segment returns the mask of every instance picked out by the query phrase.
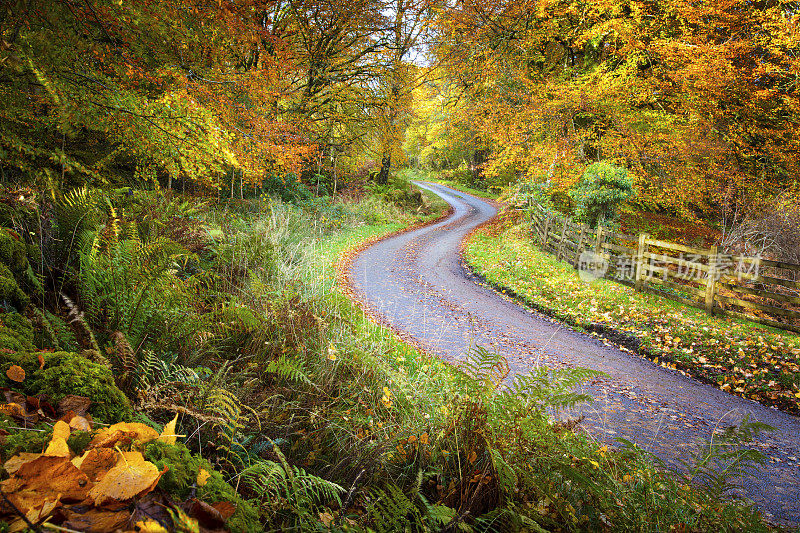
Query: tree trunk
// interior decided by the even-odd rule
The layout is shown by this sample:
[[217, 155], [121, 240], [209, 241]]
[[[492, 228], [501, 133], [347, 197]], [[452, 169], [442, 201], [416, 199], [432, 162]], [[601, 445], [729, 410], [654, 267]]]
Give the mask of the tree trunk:
[[377, 184], [384, 185], [388, 183], [388, 180], [391, 162], [391, 156], [389, 155], [382, 158], [381, 167], [380, 171], [377, 177]]

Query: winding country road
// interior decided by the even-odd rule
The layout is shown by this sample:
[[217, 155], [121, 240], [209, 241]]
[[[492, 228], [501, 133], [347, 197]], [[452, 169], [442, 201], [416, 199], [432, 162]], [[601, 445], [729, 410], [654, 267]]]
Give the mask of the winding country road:
[[743, 493], [777, 521], [792, 524], [800, 523], [800, 419], [724, 392], [664, 368], [523, 307], [479, 283], [461, 264], [459, 250], [462, 239], [474, 228], [496, 216], [496, 209], [488, 202], [437, 184], [417, 183], [448, 201], [454, 213], [443, 221], [378, 242], [360, 253], [354, 260], [349, 273], [354, 292], [365, 309], [430, 352], [453, 362], [462, 359], [471, 346], [480, 345], [507, 357], [513, 373], [524, 373], [539, 363], [552, 368], [579, 366], [603, 371], [611, 376], [593, 382], [584, 389], [596, 399], [578, 410], [587, 417], [581, 425], [599, 440], [614, 444], [614, 437], [623, 437], [654, 453], [667, 463], [675, 466], [682, 457], [687, 460], [698, 439], [708, 439], [714, 429], [735, 425], [744, 415], [777, 428], [754, 443], [769, 459], [755, 477], [742, 480]]

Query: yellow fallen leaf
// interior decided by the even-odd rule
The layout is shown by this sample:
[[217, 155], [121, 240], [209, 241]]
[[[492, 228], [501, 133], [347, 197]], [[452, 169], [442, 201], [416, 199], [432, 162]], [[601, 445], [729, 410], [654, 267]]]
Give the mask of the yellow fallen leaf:
[[43, 455], [38, 458], [24, 464], [16, 471], [12, 477], [2, 482], [2, 489], [9, 501], [21, 511], [27, 514], [30, 510], [41, 506], [44, 499], [56, 499], [60, 496], [61, 500], [66, 501], [80, 502], [86, 499], [92, 484], [85, 474], [79, 470], [65, 457], [49, 456]]
[[43, 455], [49, 456], [69, 458], [71, 454], [70, 450], [67, 444], [65, 439], [59, 436], [54, 435]]
[[92, 427], [88, 419], [82, 416], [78, 415], [72, 418], [69, 423], [69, 427], [77, 431], [91, 431]]
[[98, 506], [109, 500], [124, 501], [140, 495], [144, 495], [154, 489], [163, 472], [159, 472], [155, 464], [146, 461], [140, 452], [121, 452], [117, 464], [105, 474], [89, 492], [89, 496], [93, 498]]
[[61, 420], [56, 421], [53, 427], [53, 437], [58, 436], [66, 440], [70, 435], [71, 431], [70, 426], [65, 422]]
[[105, 476], [107, 472], [117, 465], [119, 457], [117, 451], [109, 448], [93, 448], [85, 452], [82, 456], [73, 458], [71, 462], [93, 482], [97, 482]]
[[7, 460], [3, 465], [5, 470], [12, 476], [23, 465], [41, 457], [43, 455], [39, 453], [22, 452]]
[[148, 520], [144, 521], [140, 521], [135, 523], [135, 529], [140, 533], [169, 533], [167, 529], [160, 525], [157, 521], [153, 520]]
[[11, 524], [8, 530], [8, 533], [16, 533], [16, 532], [28, 530], [28, 522], [35, 524], [39, 523], [49, 516], [54, 511], [56, 507], [60, 505], [60, 499], [61, 495], [59, 493], [54, 500], [45, 498], [41, 504], [30, 509], [26, 514], [27, 522], [21, 518], [18, 519]]
[[178, 418], [177, 412], [175, 416], [170, 422], [165, 425], [161, 434], [157, 440], [161, 442], [165, 442], [167, 444], [174, 445], [176, 442], [176, 426]]
[[121, 439], [117, 438], [121, 435], [130, 439], [144, 443], [157, 439], [160, 436], [156, 430], [142, 423], [135, 423], [121, 422], [102, 429], [97, 433], [90, 443], [91, 447], [113, 447]]
[[201, 468], [198, 473], [196, 481], [198, 486], [201, 487], [206, 486], [207, 482], [211, 475], [207, 470]]
[[11, 416], [15, 416], [23, 418], [26, 416], [26, 411], [20, 404], [16, 403], [9, 403], [0, 405], [0, 414]]

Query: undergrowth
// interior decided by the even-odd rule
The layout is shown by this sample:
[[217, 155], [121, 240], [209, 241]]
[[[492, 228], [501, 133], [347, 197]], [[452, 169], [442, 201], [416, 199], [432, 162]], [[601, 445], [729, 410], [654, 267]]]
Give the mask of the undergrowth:
[[[539, 368], [507, 385], [508, 363], [478, 346], [459, 369], [419, 353], [368, 318], [336, 288], [336, 260], [359, 242], [442, 214], [445, 205], [409, 187], [407, 173], [390, 187], [367, 190], [360, 199], [299, 201], [294, 205], [270, 198], [208, 205], [151, 191], [104, 191], [92, 189], [40, 197], [39, 212], [50, 232], [17, 232], [44, 257], [35, 267], [46, 291], [27, 307], [19, 306], [1, 315], [7, 363], [19, 363], [27, 377], [11, 373], [5, 385], [26, 395], [84, 394], [105, 405], [100, 386], [121, 408], [93, 410], [97, 425], [133, 420], [155, 428], [179, 415], [174, 430], [181, 442], [148, 444], [144, 458], [165, 471], [157, 488], [169, 498], [201, 497], [228, 502], [238, 509], [226, 523], [232, 531], [428, 531], [767, 530], [758, 513], [746, 503], [724, 500], [717, 488], [727, 479], [706, 459], [707, 488], [689, 488], [690, 479], [659, 471], [644, 452], [633, 446], [615, 453], [569, 431], [550, 417], [560, 409], [588, 399], [573, 392], [575, 385], [595, 375], [591, 370], [549, 371]], [[25, 429], [8, 409], [0, 427], [6, 435], [0, 450], [4, 462], [19, 451], [41, 451], [54, 429], [47, 416]], [[58, 380], [43, 378], [51, 361], [79, 362], [97, 371], [97, 379], [77, 390], [33, 390], [40, 382], [57, 388]], [[736, 447], [741, 432], [736, 430], [708, 455], [715, 458]], [[37, 353], [45, 353], [41, 369]]]

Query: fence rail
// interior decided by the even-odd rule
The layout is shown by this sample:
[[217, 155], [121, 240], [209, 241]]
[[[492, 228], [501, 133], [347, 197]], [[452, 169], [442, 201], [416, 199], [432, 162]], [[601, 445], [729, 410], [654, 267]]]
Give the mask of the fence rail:
[[742, 318], [776, 328], [800, 333], [800, 265], [748, 256], [723, 254], [716, 246], [706, 249], [689, 246], [653, 238], [648, 234], [631, 235], [610, 231], [602, 227], [594, 229], [562, 215], [550, 213], [540, 205], [532, 204], [531, 229], [532, 235], [543, 250], [579, 268], [584, 252], [592, 252], [594, 260], [602, 260], [604, 267], [598, 273], [604, 277], [632, 286], [638, 291], [651, 293], [703, 309], [712, 314]]

